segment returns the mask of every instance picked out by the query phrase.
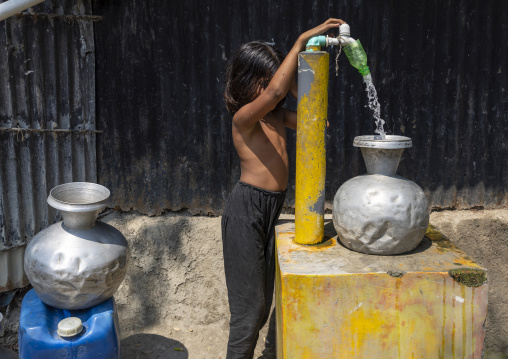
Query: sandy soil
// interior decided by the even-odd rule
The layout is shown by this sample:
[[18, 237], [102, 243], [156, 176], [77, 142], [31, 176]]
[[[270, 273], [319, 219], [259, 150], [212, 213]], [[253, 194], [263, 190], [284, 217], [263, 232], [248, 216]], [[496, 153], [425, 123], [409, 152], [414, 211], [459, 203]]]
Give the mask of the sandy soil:
[[[123, 339], [122, 343], [123, 359], [160, 358], [225, 358], [225, 351], [229, 329], [229, 315], [223, 265], [220, 226], [220, 217], [206, 217], [192, 216], [186, 213], [170, 213], [157, 217], [147, 217], [132, 213], [121, 213], [115, 212], [102, 219], [121, 230], [128, 240], [131, 248], [131, 262], [126, 279], [115, 296], [120, 314]], [[274, 340], [266, 340], [269, 324], [261, 333], [255, 358], [274, 358]], [[274, 316], [271, 321], [273, 332]]]

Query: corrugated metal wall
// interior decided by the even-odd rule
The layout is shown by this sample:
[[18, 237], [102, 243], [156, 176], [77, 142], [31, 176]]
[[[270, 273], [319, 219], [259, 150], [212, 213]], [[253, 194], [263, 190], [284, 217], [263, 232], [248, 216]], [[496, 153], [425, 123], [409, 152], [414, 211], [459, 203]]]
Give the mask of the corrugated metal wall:
[[49, 209], [46, 203], [48, 192], [56, 185], [72, 181], [96, 181], [95, 86], [95, 65], [93, 35], [93, 20], [90, 0], [72, 1], [54, 0], [45, 2], [18, 16], [14, 16], [0, 22], [0, 238], [0, 292], [28, 284], [22, 270], [24, 246], [32, 236], [56, 220], [56, 211]]
[[[99, 180], [112, 190], [114, 203], [124, 209], [133, 208], [145, 213], [154, 214], [169, 209], [189, 208], [196, 211], [219, 213], [232, 185], [239, 177], [239, 165], [231, 142], [230, 119], [221, 99], [225, 65], [234, 50], [245, 42], [258, 39], [273, 42], [284, 51], [288, 51], [300, 33], [332, 16], [341, 17], [351, 24], [352, 36], [360, 39], [368, 55], [388, 133], [410, 136], [415, 147], [406, 151], [398, 173], [422, 185], [433, 206], [439, 208], [506, 207], [508, 184], [508, 69], [508, 2], [502, 1], [366, 1], [252, 1], [239, 3], [225, 0], [204, 3], [196, 1], [108, 1], [94, 0], [94, 13], [105, 17], [95, 28], [97, 55], [97, 98], [98, 120], [106, 133], [98, 142]], [[348, 179], [365, 171], [359, 150], [351, 147], [354, 136], [374, 133], [374, 121], [366, 106], [366, 97], [361, 77], [342, 54], [339, 60], [340, 74], [335, 78], [333, 60], [331, 66], [327, 172], [327, 204], [328, 208], [338, 187]], [[288, 207], [294, 205], [294, 172], [289, 185]], [[290, 160], [294, 164], [295, 149], [294, 137], [291, 133], [289, 142]]]

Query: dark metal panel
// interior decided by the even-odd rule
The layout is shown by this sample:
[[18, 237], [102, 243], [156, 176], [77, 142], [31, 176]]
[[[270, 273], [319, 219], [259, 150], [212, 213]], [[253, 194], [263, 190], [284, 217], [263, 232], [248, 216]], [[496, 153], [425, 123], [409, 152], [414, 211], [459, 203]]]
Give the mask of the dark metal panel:
[[203, 6], [194, 1], [149, 3], [133, 1], [121, 4], [101, 1], [94, 4], [101, 9], [94, 11], [104, 17], [103, 21], [96, 24], [96, 47], [101, 53], [97, 60], [97, 109], [100, 119], [100, 127], [107, 135], [101, 137], [98, 144], [100, 175], [100, 182], [112, 190], [113, 203], [124, 209], [134, 208], [148, 214], [160, 214], [164, 209], [177, 210], [185, 208], [206, 212], [220, 208], [228, 192], [230, 181], [230, 122], [223, 109], [221, 96], [223, 71], [226, 56], [230, 51], [230, 44], [223, 39], [228, 20], [228, 12], [220, 4]]
[[[112, 190], [114, 203], [123, 209], [133, 208], [149, 215], [188, 207], [193, 211], [219, 213], [232, 185], [239, 177], [239, 164], [231, 142], [230, 120], [221, 98], [225, 65], [232, 52], [244, 42], [259, 39], [272, 42], [287, 53], [300, 33], [332, 16], [341, 17], [350, 23], [353, 37], [360, 39], [368, 55], [388, 133], [410, 136], [415, 146], [406, 152], [399, 168], [400, 174], [420, 184], [427, 194], [434, 208], [506, 207], [508, 183], [507, 168], [508, 109], [507, 72], [503, 65], [508, 63], [508, 3], [501, 1], [478, 2], [474, 1], [353, 1], [335, 2], [282, 1], [230, 2], [223, 0], [205, 3], [194, 1], [179, 2], [157, 1], [104, 1], [94, 0], [94, 14], [105, 17], [95, 28], [97, 55], [97, 108], [100, 127], [108, 133], [99, 139], [99, 180]], [[330, 65], [329, 110], [330, 128], [327, 135], [327, 207], [330, 208], [336, 189], [348, 179], [366, 171], [359, 151], [351, 146], [356, 135], [374, 134], [374, 120], [369, 112], [361, 77], [341, 55], [339, 77], [334, 76], [334, 60]], [[292, 166], [286, 206], [294, 206], [294, 166]], [[295, 154], [294, 133], [290, 133], [288, 143], [290, 162], [294, 163]]]
[[[22, 246], [39, 231], [55, 221], [57, 213], [47, 207], [46, 200], [49, 190], [59, 184], [71, 181], [96, 181], [95, 84], [95, 65], [93, 35], [93, 21], [87, 18], [91, 13], [91, 3], [87, 0], [69, 1], [56, 0], [44, 2], [19, 15], [0, 21], [0, 251], [7, 251]], [[22, 268], [8, 267], [13, 274], [23, 273], [22, 262], [15, 260]], [[0, 288], [5, 289], [6, 283], [0, 283]], [[1, 258], [10, 258], [7, 253]], [[12, 285], [20, 281], [12, 280]]]

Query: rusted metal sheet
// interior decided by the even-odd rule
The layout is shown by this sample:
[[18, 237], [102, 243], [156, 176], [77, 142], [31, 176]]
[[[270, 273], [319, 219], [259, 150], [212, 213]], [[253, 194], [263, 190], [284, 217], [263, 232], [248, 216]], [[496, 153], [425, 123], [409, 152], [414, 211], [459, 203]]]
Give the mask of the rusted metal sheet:
[[[93, 31], [93, 20], [83, 15], [91, 15], [91, 3], [87, 0], [69, 1], [55, 0], [46, 2], [26, 11], [27, 15], [14, 16], [0, 22], [0, 232], [1, 266], [7, 266], [7, 273], [2, 273], [0, 291], [16, 288], [23, 280], [19, 281], [19, 273], [23, 273], [23, 260], [6, 260], [18, 257], [14, 255], [39, 231], [57, 220], [57, 212], [47, 207], [46, 200], [49, 190], [59, 184], [72, 181], [96, 181], [95, 70]], [[84, 18], [72, 19], [66, 15], [73, 16], [82, 14]]]
[[[508, 72], [504, 66], [508, 61], [508, 2], [488, 1], [479, 6], [476, 1], [346, 1], [310, 2], [301, 0], [280, 2], [260, 1], [240, 4], [221, 0], [204, 5], [196, 1], [143, 1], [127, 0], [120, 2], [94, 0], [94, 14], [104, 19], [95, 25], [97, 55], [97, 105], [99, 122], [108, 135], [101, 136], [98, 144], [100, 181], [112, 190], [113, 202], [122, 209], [134, 208], [144, 213], [153, 214], [185, 208], [198, 212], [220, 213], [232, 185], [239, 177], [239, 164], [231, 142], [231, 121], [221, 98], [225, 66], [233, 51], [245, 42], [260, 39], [273, 43], [287, 53], [300, 33], [332, 16], [343, 18], [350, 23], [352, 36], [360, 39], [365, 48], [385, 119], [387, 133], [412, 137], [414, 147], [403, 156], [399, 173], [421, 185], [434, 208], [502, 208], [508, 205], [508, 144]], [[334, 76], [336, 51], [332, 49], [330, 64], [326, 191], [327, 207], [331, 208], [333, 197], [340, 185], [350, 178], [366, 172], [359, 151], [352, 146], [354, 136], [374, 134], [374, 120], [369, 111], [361, 76], [348, 64], [344, 54], [339, 59], [339, 77]], [[294, 207], [294, 165], [291, 169], [287, 206]], [[290, 163], [295, 164], [295, 135], [290, 133], [288, 141]]]

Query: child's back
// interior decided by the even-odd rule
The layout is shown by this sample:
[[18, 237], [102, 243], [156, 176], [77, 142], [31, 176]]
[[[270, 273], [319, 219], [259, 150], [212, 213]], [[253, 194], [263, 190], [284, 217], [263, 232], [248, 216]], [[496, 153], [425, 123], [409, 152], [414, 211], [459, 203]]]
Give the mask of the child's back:
[[288, 178], [288, 159], [286, 147], [286, 134], [284, 126], [284, 121], [285, 109], [278, 109], [267, 114], [248, 131], [242, 131], [234, 126], [232, 131], [234, 144], [240, 159], [241, 169], [241, 176], [240, 181], [271, 191], [282, 191], [286, 189]]

